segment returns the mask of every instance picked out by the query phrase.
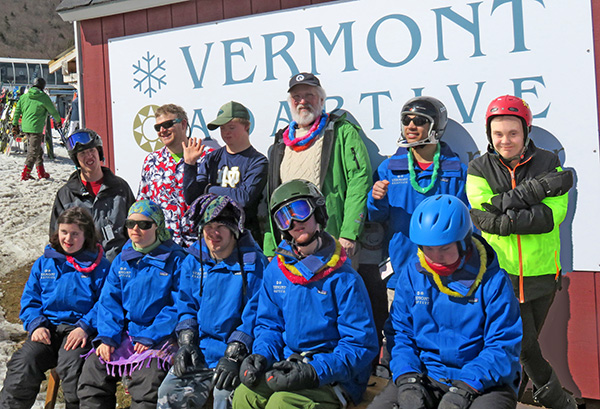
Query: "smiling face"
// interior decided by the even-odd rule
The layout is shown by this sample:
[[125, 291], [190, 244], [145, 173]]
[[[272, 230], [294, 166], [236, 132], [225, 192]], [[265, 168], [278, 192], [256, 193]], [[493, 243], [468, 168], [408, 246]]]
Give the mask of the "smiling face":
[[99, 157], [98, 151], [96, 147], [92, 147], [77, 153], [77, 159], [79, 163], [81, 169], [84, 173], [88, 174], [92, 174], [100, 170], [101, 164]]
[[[187, 121], [183, 120], [178, 123], [174, 123], [171, 127], [167, 128], [161, 127], [157, 133], [161, 141], [172, 153], [182, 153], [182, 142], [186, 141], [187, 138], [185, 133], [187, 125]], [[172, 113], [164, 113], [166, 114], [158, 115], [155, 119], [157, 124], [161, 124], [167, 121], [177, 119], [177, 115]]]
[[156, 237], [157, 226], [151, 218], [139, 213], [133, 213], [128, 216], [128, 219], [138, 221], [149, 221], [153, 223], [150, 229], [144, 230], [137, 225], [132, 228], [128, 228], [127, 231], [131, 241], [141, 248], [145, 248], [155, 243]]
[[203, 237], [208, 248], [214, 259], [226, 259], [233, 251], [236, 244], [236, 240], [231, 230], [224, 224], [217, 222], [212, 222], [205, 225], [202, 229]]
[[[407, 143], [413, 143], [421, 141], [427, 138], [431, 124], [429, 121], [419, 126], [415, 125], [414, 121], [412, 121], [407, 125], [402, 124], [403, 133]], [[417, 115], [405, 115], [405, 117], [413, 119], [417, 117]]]
[[456, 242], [445, 245], [439, 246], [422, 246], [422, 250], [427, 260], [430, 262], [446, 266], [454, 264], [458, 260], [459, 256], [458, 246]]
[[524, 151], [525, 137], [522, 121], [518, 117], [512, 116], [499, 116], [492, 119], [490, 123], [490, 130], [492, 143], [494, 148], [502, 157], [511, 162], [517, 162]]
[[58, 227], [58, 237], [60, 245], [66, 254], [73, 254], [79, 251], [83, 248], [85, 241], [85, 237], [84, 233], [77, 224], [72, 223], [66, 224], [61, 223]]
[[293, 87], [290, 91], [289, 99], [293, 120], [297, 122], [300, 127], [312, 125], [316, 119], [320, 116], [324, 105], [324, 100], [319, 93], [316, 87], [311, 86], [304, 84], [300, 84]]

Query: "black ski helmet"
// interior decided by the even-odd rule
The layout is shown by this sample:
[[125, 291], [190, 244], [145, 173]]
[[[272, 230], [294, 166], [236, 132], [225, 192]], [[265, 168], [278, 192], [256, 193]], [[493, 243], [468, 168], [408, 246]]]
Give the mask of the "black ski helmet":
[[401, 136], [398, 142], [398, 146], [407, 148], [427, 144], [437, 144], [441, 138], [446, 128], [448, 120], [447, 111], [446, 107], [442, 102], [435, 98], [427, 96], [420, 96], [411, 99], [405, 103], [401, 111], [401, 119], [406, 115], [414, 115], [426, 117], [430, 122], [430, 126], [427, 138], [418, 142], [407, 143], [404, 134], [404, 128], [401, 124]]
[[86, 128], [81, 128], [70, 135], [67, 139], [67, 148], [69, 156], [77, 167], [81, 167], [77, 159], [77, 154], [87, 149], [95, 147], [98, 151], [100, 161], [104, 161], [103, 144], [101, 137], [93, 130]]

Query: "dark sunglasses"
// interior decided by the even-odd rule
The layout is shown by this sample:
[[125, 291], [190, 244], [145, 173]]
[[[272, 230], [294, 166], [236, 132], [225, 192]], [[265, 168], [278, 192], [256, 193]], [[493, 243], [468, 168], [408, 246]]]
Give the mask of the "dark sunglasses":
[[401, 120], [403, 125], [407, 126], [412, 122], [413, 122], [415, 126], [422, 126], [428, 123], [431, 123], [429, 119], [425, 117], [417, 115], [416, 116], [412, 118], [407, 115], [404, 115]]
[[158, 132], [160, 131], [161, 127], [165, 129], [167, 129], [171, 128], [174, 124], [182, 122], [182, 119], [180, 118], [175, 118], [177, 119], [168, 120], [158, 124], [155, 124], [154, 127], [155, 131]]
[[138, 226], [141, 230], [148, 230], [156, 223], [153, 221], [141, 220], [137, 220], [127, 219], [125, 222], [125, 227], [128, 229], [132, 229], [136, 227], [134, 226]]

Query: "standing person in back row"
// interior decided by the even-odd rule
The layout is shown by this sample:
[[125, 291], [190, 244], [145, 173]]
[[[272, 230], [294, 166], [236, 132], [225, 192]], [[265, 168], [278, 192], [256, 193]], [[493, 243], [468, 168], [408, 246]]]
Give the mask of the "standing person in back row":
[[466, 190], [472, 207], [471, 214], [474, 223], [498, 255], [500, 266], [508, 272], [513, 284], [514, 291], [519, 300], [523, 327], [523, 336], [521, 360], [524, 370], [534, 385], [534, 400], [549, 408], [558, 409], [576, 409], [577, 405], [572, 395], [564, 391], [556, 374], [541, 353], [538, 337], [561, 281], [559, 224], [565, 219], [568, 205], [568, 192], [573, 183], [572, 172], [562, 170], [558, 157], [554, 153], [537, 148], [529, 136], [532, 124], [532, 113], [527, 103], [519, 97], [508, 95], [493, 99], [486, 111], [486, 125], [488, 148], [486, 153], [469, 163]]
[[204, 161], [198, 162], [205, 148], [199, 140], [191, 139], [184, 151], [184, 161], [183, 190], [186, 203], [190, 205], [203, 194], [210, 193], [218, 195], [225, 195], [231, 198], [244, 209], [245, 213], [249, 215], [245, 227], [258, 242], [262, 242], [262, 235], [260, 231], [257, 217], [259, 201], [266, 183], [268, 165], [266, 157], [255, 149], [250, 142], [251, 117], [247, 108], [238, 102], [231, 101], [221, 106], [216, 118], [206, 126], [211, 130], [220, 129], [221, 138], [227, 144], [207, 154]]
[[[395, 154], [381, 163], [377, 170], [376, 179], [367, 201], [369, 219], [376, 222], [383, 223], [386, 228], [386, 236], [390, 261], [393, 272], [400, 272], [418, 247], [409, 239], [409, 222], [416, 207], [426, 198], [439, 194], [448, 194], [458, 197], [466, 204], [465, 184], [467, 168], [445, 142], [440, 140], [445, 132], [448, 121], [447, 110], [443, 103], [435, 98], [427, 96], [420, 96], [407, 100], [400, 113], [401, 127], [401, 136], [398, 142], [399, 147]], [[397, 274], [392, 274], [388, 280], [388, 304], [392, 301], [397, 278]]]
[[[278, 131], [273, 144], [269, 151], [268, 196], [271, 196], [275, 189], [283, 183], [296, 179], [304, 179], [316, 185], [325, 197], [329, 220], [325, 230], [339, 241], [349, 257], [354, 257], [357, 252], [357, 241], [365, 222], [367, 194], [372, 185], [372, 170], [367, 150], [356, 126], [349, 122], [344, 115], [329, 114], [324, 111], [326, 94], [317, 77], [310, 73], [298, 73], [289, 80], [288, 101], [293, 119], [289, 126]], [[263, 248], [266, 256], [272, 257], [283, 235], [271, 218], [266, 230]]]
[[[32, 179], [31, 173], [34, 163], [36, 166], [39, 179], [51, 177], [45, 170], [43, 162], [43, 154], [42, 143], [44, 138], [43, 133], [46, 122], [47, 114], [52, 115], [55, 121], [55, 127], [58, 127], [62, 120], [59, 113], [48, 95], [43, 91], [46, 85], [46, 81], [39, 77], [34, 79], [32, 86], [27, 93], [20, 97], [14, 112], [13, 123], [13, 131], [18, 134], [20, 130], [27, 134], [28, 142], [28, 151], [24, 168], [21, 175], [21, 181]], [[21, 126], [19, 129], [19, 121], [21, 118]]]

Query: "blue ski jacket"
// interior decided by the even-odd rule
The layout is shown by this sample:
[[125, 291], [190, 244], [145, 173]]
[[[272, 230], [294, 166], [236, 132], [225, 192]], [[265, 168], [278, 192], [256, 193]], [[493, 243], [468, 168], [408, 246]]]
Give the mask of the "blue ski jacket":
[[237, 241], [237, 246], [229, 257], [218, 262], [211, 258], [209, 251], [203, 239], [194, 243], [187, 250], [189, 254], [182, 264], [179, 294], [177, 304], [179, 320], [176, 330], [191, 329], [199, 334], [199, 345], [209, 368], [215, 367], [222, 356], [229, 342], [238, 341], [243, 343], [248, 351], [252, 351], [253, 336], [258, 300], [258, 292], [262, 283], [263, 272], [269, 262], [247, 229]]
[[[44, 251], [44, 255], [37, 259], [33, 266], [22, 295], [20, 317], [24, 325], [25, 330], [31, 333], [40, 326], [48, 328], [52, 325], [66, 324], [81, 327], [89, 335], [93, 335], [96, 328], [96, 303], [100, 295], [101, 289], [110, 267], [110, 263], [104, 256], [97, 267], [88, 273], [78, 272], [71, 263], [67, 261], [66, 256], [48, 245]], [[83, 251], [73, 257], [78, 265], [82, 267], [89, 267], [95, 262], [98, 252]]]
[[[267, 358], [269, 366], [294, 354], [310, 353], [311, 359], [310, 364], [315, 368], [321, 386], [337, 382], [356, 404], [360, 401], [371, 373], [371, 363], [377, 354], [379, 347], [369, 297], [362, 279], [351, 267], [349, 259], [323, 277], [313, 275], [322, 271], [332, 259], [333, 249], [339, 249], [339, 244], [329, 233], [322, 233], [327, 244], [315, 254], [301, 260], [297, 259], [287, 241], [282, 241], [274, 258], [265, 271], [259, 298], [253, 353], [262, 355]], [[308, 281], [301, 284], [292, 282], [282, 268], [280, 254], [285, 263], [301, 273]]]
[[[440, 278], [442, 283], [447, 289], [459, 293], [462, 297], [451, 296], [441, 291], [435, 283], [432, 274], [422, 267], [416, 252], [400, 273], [389, 318], [385, 327], [391, 359], [390, 365], [394, 380], [404, 374], [412, 372], [421, 373], [440, 381], [461, 380], [480, 392], [499, 385], [508, 385], [516, 391], [519, 384], [521, 367], [519, 361], [522, 336], [522, 326], [518, 302], [506, 272], [500, 268], [494, 250], [482, 239], [474, 234], [473, 242], [478, 239], [484, 249], [481, 253], [474, 247], [471, 257], [463, 266], [449, 276]], [[466, 295], [480, 273], [482, 252], [487, 259], [481, 281], [471, 295]]]
[[[386, 240], [388, 251], [393, 270], [396, 274], [392, 275], [387, 284], [387, 288], [395, 288], [397, 274], [413, 253], [417, 252], [417, 246], [409, 240], [409, 227], [410, 219], [415, 209], [421, 201], [428, 197], [440, 194], [448, 194], [458, 197], [468, 206], [465, 188], [467, 168], [445, 142], [440, 142], [440, 166], [435, 184], [431, 190], [424, 194], [417, 191], [411, 186], [408, 158], [409, 151], [405, 148], [399, 148], [393, 156], [385, 160], [380, 164], [374, 177], [375, 181], [386, 180], [390, 181], [387, 194], [382, 200], [374, 200], [372, 188], [368, 195], [367, 205], [369, 220], [384, 224], [386, 231]], [[416, 182], [422, 187], [426, 187], [431, 183], [433, 165], [423, 171], [415, 165]]]
[[185, 250], [171, 240], [162, 243], [147, 255], [134, 250], [129, 239], [122, 251], [113, 261], [98, 303], [98, 336], [94, 343], [100, 342], [116, 348], [121, 344], [123, 331], [128, 331], [134, 342], [138, 342], [151, 348], [159, 345], [173, 335], [177, 321], [176, 299], [179, 287], [180, 266], [186, 256]]

